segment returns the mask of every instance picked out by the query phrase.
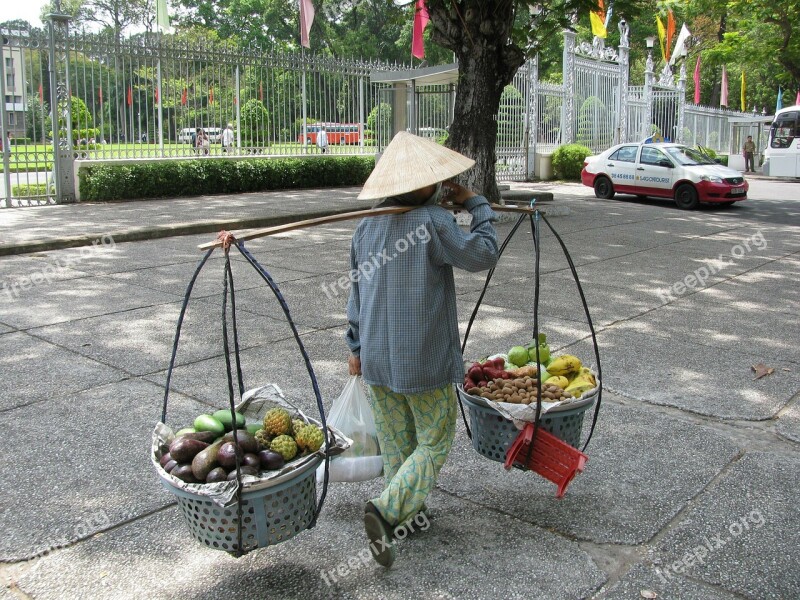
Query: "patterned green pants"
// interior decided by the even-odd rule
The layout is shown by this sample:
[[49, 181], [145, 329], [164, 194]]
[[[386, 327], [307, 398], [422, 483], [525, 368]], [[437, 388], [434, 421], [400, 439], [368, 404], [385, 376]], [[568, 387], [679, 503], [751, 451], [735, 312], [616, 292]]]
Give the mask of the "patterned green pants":
[[371, 501], [389, 523], [396, 525], [415, 515], [422, 507], [431, 490], [452, 446], [457, 416], [457, 402], [454, 387], [450, 385], [430, 391], [416, 394], [398, 394], [383, 386], [370, 386], [372, 407], [383, 459], [386, 487], [380, 497]]

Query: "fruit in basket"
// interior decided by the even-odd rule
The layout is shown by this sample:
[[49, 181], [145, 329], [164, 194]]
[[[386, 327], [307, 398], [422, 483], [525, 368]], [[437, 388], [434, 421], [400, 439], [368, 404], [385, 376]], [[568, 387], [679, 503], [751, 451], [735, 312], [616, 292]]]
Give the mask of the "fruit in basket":
[[288, 411], [282, 408], [274, 408], [267, 411], [263, 419], [263, 427], [268, 435], [277, 436], [289, 434], [291, 430], [291, 417]]
[[229, 469], [236, 466], [237, 458], [240, 462], [244, 454], [238, 446], [231, 442], [225, 442], [219, 449], [217, 456], [217, 461], [221, 467]]
[[213, 432], [209, 431], [193, 431], [191, 432], [187, 432], [180, 435], [176, 434], [176, 438], [182, 438], [198, 440], [209, 444], [214, 442], [218, 436], [218, 435]]
[[208, 447], [208, 443], [186, 437], [182, 437], [175, 440], [170, 444], [169, 451], [170, 457], [180, 463], [190, 463], [195, 456], [201, 451]]
[[258, 453], [258, 455], [261, 465], [265, 470], [277, 470], [281, 468], [285, 465], [285, 461], [282, 455], [271, 450], [263, 450]]
[[200, 483], [201, 480], [197, 479], [194, 475], [190, 464], [179, 464], [171, 470], [170, 475], [171, 475], [187, 483]]
[[258, 444], [260, 449], [269, 449], [271, 443], [274, 437], [268, 434], [265, 429], [259, 429], [254, 436]]
[[508, 358], [509, 362], [519, 367], [524, 366], [530, 359], [528, 351], [525, 347], [521, 346], [514, 346], [509, 350], [508, 354]]
[[578, 398], [588, 391], [594, 389], [597, 385], [596, 377], [594, 375], [588, 368], [583, 367], [578, 374], [569, 384], [565, 389], [575, 397]]
[[209, 431], [221, 435], [225, 432], [225, 428], [222, 422], [208, 414], [202, 414], [196, 418], [193, 425], [196, 431]]
[[196, 455], [192, 461], [192, 471], [195, 477], [201, 481], [205, 481], [208, 475], [214, 468], [218, 466], [217, 457], [220, 447], [226, 442], [219, 440]]
[[259, 469], [260, 467], [260, 460], [257, 454], [251, 453], [246, 453], [242, 458], [241, 464], [245, 466], [250, 466]]
[[565, 390], [570, 383], [566, 376], [551, 376], [547, 381], [548, 384], [555, 385]]
[[292, 419], [291, 424], [292, 422], [290, 435], [295, 436], [299, 430], [303, 427], [307, 425], [307, 423], [301, 419], [297, 418], [296, 419]]
[[287, 462], [291, 460], [296, 456], [298, 448], [294, 439], [288, 435], [280, 435], [271, 441], [270, 448], [271, 450], [280, 454]]
[[295, 434], [295, 440], [298, 447], [305, 452], [313, 453], [320, 449], [324, 441], [322, 430], [313, 424], [307, 424], [300, 428]]
[[538, 359], [541, 364], [548, 365], [550, 361], [550, 350], [545, 333], [539, 333], [537, 345], [536, 341], [531, 341], [526, 348], [532, 361], [537, 360], [536, 350], [538, 344], [539, 354]]
[[[226, 431], [233, 430], [231, 413], [229, 409], [221, 409], [212, 414], [213, 417], [222, 423]], [[236, 428], [241, 429], [245, 427], [246, 420], [244, 415], [240, 413], [236, 413]]]
[[259, 443], [254, 436], [243, 430], [236, 430], [236, 438], [234, 441], [234, 435], [233, 431], [226, 433], [221, 439], [225, 442], [237, 442], [243, 453], [256, 453], [259, 449]]
[[220, 467], [216, 467], [210, 471], [205, 480], [206, 483], [210, 483], [223, 482], [227, 480], [227, 472], [224, 468]]
[[247, 423], [245, 427], [246, 431], [251, 434], [255, 436], [256, 432], [263, 428], [263, 423], [259, 422], [255, 423]]
[[179, 430], [175, 433], [175, 437], [180, 437], [185, 435], [189, 433], [196, 433], [196, 431], [194, 427], [186, 427]]
[[569, 378], [570, 375], [577, 373], [581, 370], [582, 364], [580, 360], [573, 355], [562, 355], [553, 359], [548, 366], [548, 370], [551, 375], [558, 376], [565, 376]]
[[167, 463], [163, 465], [164, 470], [168, 473], [169, 473], [176, 467], [178, 463], [174, 460], [170, 459]]
[[163, 454], [159, 460], [159, 464], [163, 467], [171, 460], [172, 460], [171, 456], [168, 452]]

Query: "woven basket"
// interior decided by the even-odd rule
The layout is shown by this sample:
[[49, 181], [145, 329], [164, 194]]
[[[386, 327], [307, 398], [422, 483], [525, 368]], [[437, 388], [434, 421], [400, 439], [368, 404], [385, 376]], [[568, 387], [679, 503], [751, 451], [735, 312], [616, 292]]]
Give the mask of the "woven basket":
[[[459, 387], [459, 395], [469, 411], [473, 446], [478, 453], [494, 461], [505, 462], [508, 449], [520, 433], [511, 420], [506, 418], [490, 407], [480, 405]], [[541, 415], [539, 427], [576, 448], [580, 443], [583, 422], [586, 411], [593, 406], [595, 402], [589, 402], [573, 409], [553, 411]]]
[[[292, 477], [275, 485], [248, 492], [246, 486], [243, 492], [242, 535], [242, 555], [259, 547], [264, 547], [283, 542], [291, 538], [308, 527], [313, 520], [317, 504], [315, 470], [324, 459], [318, 459], [291, 473]], [[237, 504], [222, 508], [208, 498], [175, 487], [162, 477], [162, 485], [176, 497], [180, 511], [189, 528], [192, 537], [211, 548], [236, 553], [238, 549], [237, 536]]]

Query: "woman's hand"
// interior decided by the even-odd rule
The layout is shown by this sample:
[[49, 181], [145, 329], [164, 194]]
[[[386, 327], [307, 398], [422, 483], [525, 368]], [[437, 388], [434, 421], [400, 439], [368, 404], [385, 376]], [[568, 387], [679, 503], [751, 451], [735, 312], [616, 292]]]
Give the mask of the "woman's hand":
[[348, 360], [349, 375], [361, 375], [361, 362], [359, 357], [351, 355]]
[[457, 205], [463, 205], [466, 200], [477, 195], [476, 193], [452, 181], [446, 181], [442, 183], [442, 200]]

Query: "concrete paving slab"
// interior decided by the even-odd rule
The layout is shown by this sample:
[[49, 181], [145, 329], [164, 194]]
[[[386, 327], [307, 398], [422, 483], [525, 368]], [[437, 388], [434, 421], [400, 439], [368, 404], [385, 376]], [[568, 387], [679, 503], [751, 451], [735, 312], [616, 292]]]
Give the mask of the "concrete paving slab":
[[[682, 423], [678, 427], [672, 418], [633, 404], [623, 405], [611, 394], [605, 394], [597, 426], [587, 453], [589, 460], [584, 471], [573, 480], [563, 498], [555, 498], [555, 485], [536, 474], [515, 469], [506, 472], [501, 464], [479, 456], [463, 432], [458, 432], [453, 453], [440, 474], [439, 487], [465, 500], [501, 510], [520, 519], [566, 536], [599, 543], [640, 544], [649, 540], [660, 530], [733, 459], [738, 450], [737, 446], [719, 434], [707, 428]], [[584, 440], [588, 432], [593, 412], [588, 412], [584, 421]]]
[[[638, 565], [629, 571], [618, 583], [610, 587], [608, 591], [597, 596], [600, 600], [627, 600], [645, 598], [679, 598], [683, 600], [735, 600], [741, 597], [678, 575], [668, 578], [659, 576], [652, 566]], [[646, 595], [646, 592], [653, 592], [657, 595]]]
[[708, 301], [703, 294], [694, 294], [675, 301], [657, 310], [615, 325], [614, 329], [629, 330], [648, 335], [687, 340], [699, 345], [718, 349], [735, 354], [741, 353], [760, 356], [766, 361], [774, 360], [800, 362], [800, 349], [795, 342], [800, 336], [800, 316], [791, 314], [767, 311], [738, 310], [726, 305]]
[[[426, 531], [417, 532], [397, 546], [398, 557], [392, 568], [386, 571], [367, 558], [364, 565], [357, 555], [366, 547], [362, 521], [363, 506], [349, 485], [333, 488], [317, 526], [284, 543], [254, 552], [239, 560], [206, 548], [191, 539], [175, 508], [168, 509], [42, 560], [37, 569], [20, 580], [20, 589], [38, 599], [60, 598], [67, 592], [77, 599], [179, 597], [205, 599], [231, 597], [254, 600], [267, 597], [300, 598], [402, 599], [407, 598], [527, 598], [542, 599], [587, 597], [605, 581], [605, 576], [576, 544], [516, 519], [435, 493], [430, 500], [436, 514]], [[492, 577], [487, 579], [487, 564], [491, 564]], [[170, 573], [165, 577], [154, 577], [152, 573]], [[124, 560], [126, 569], [117, 567]]]
[[[6, 468], [0, 474], [7, 509], [0, 516], [4, 534], [0, 540], [0, 561], [18, 560], [66, 544], [167, 504], [172, 500], [154, 486], [155, 474], [147, 455], [152, 429], [160, 417], [163, 389], [147, 381], [129, 380], [101, 386], [75, 394], [63, 402], [46, 402], [14, 409], [4, 415], [14, 420], [16, 426], [3, 432], [7, 465], [25, 465], [24, 475]], [[208, 408], [175, 393], [170, 398], [170, 414], [178, 422], [190, 420]]]
[[124, 372], [110, 367], [71, 351], [49, 343], [23, 332], [12, 332], [3, 336], [3, 352], [0, 358], [0, 371], [4, 374], [0, 378], [0, 410], [7, 410], [19, 406], [57, 399], [94, 386], [120, 380], [128, 376]]
[[272, 267], [280, 267], [286, 269], [296, 269], [316, 273], [336, 273], [343, 275], [349, 271], [350, 267], [349, 251], [350, 247], [349, 241], [342, 240], [297, 248], [261, 254], [254, 254], [257, 261], [268, 269]]
[[[663, 304], [658, 295], [644, 285], [636, 290], [600, 284], [582, 285], [591, 316], [595, 327], [605, 326], [620, 320], [632, 318]], [[586, 317], [576, 285], [571, 274], [560, 272], [540, 276], [540, 294], [539, 315], [581, 322], [586, 322]], [[524, 277], [493, 287], [488, 290], [484, 300], [494, 306], [511, 308], [533, 313], [535, 279]], [[476, 291], [459, 295], [459, 299], [474, 306], [479, 295]]]
[[[78, 321], [66, 322], [31, 330], [32, 334], [108, 365], [113, 366], [133, 375], [140, 375], [162, 371], [168, 367], [171, 354], [181, 303], [173, 303], [128, 311], [123, 320], [117, 315], [105, 315]], [[222, 354], [221, 298], [206, 302], [195, 299], [190, 303], [186, 313], [175, 364], [185, 364]], [[237, 303], [237, 326], [241, 349], [257, 346], [288, 338], [292, 334], [285, 323], [241, 309]], [[229, 336], [233, 332], [229, 325]]]
[[0, 323], [0, 335], [11, 332], [16, 331], [16, 329], [7, 325]]
[[90, 275], [90, 273], [77, 269], [79, 265], [41, 255], [27, 255], [23, 256], [9, 256], [0, 258], [0, 298], [4, 301], [13, 299], [25, 290], [18, 289], [32, 285], [41, 285], [43, 281], [48, 282], [76, 279]]
[[794, 270], [793, 264], [785, 268], [775, 267], [773, 262], [732, 279], [705, 289], [698, 293], [712, 302], [723, 303], [740, 310], [759, 311], [774, 311], [793, 314], [800, 312], [800, 288], [795, 284], [800, 278], [800, 271]]
[[78, 280], [79, 286], [73, 281], [64, 281], [41, 285], [21, 293], [14, 302], [4, 303], [3, 316], [6, 323], [24, 329], [108, 314], [122, 312], [138, 308], [170, 303], [180, 299], [178, 295], [151, 290], [131, 285], [105, 277], [91, 277]]
[[[658, 546], [662, 572], [676, 572], [678, 566], [690, 577], [721, 587], [748, 598], [779, 599], [796, 597], [800, 584], [800, 563], [796, 551], [800, 544], [800, 532], [796, 525], [800, 516], [796, 495], [800, 480], [800, 459], [793, 453], [750, 452], [730, 467], [721, 481], [704, 493], [673, 529], [669, 531]], [[702, 564], [687, 554], [703, 555], [706, 550]]]
[[[726, 419], [762, 420], [772, 418], [800, 388], [800, 377], [795, 364], [787, 361], [775, 361], [771, 364], [776, 370], [774, 375], [754, 380], [751, 366], [763, 361], [763, 357], [752, 353], [716, 351], [680, 338], [655, 336], [611, 327], [598, 335], [604, 376], [604, 387], [629, 397], [655, 404], [673, 406], [700, 414]], [[569, 353], [581, 357], [594, 355], [591, 342], [584, 340], [568, 348]]]
[[800, 405], [796, 400], [779, 413], [778, 420], [775, 429], [778, 434], [785, 438], [796, 442], [800, 442]]
[[[318, 414], [315, 396], [297, 344], [293, 338], [243, 351], [241, 357], [245, 389], [255, 388], [274, 381], [279, 385], [289, 400], [311, 416]], [[310, 358], [327, 411], [333, 400], [339, 396], [348, 378], [347, 361], [349, 353], [343, 337], [345, 328], [311, 332], [301, 337]], [[227, 402], [228, 392], [224, 358], [219, 356], [178, 367], [173, 370], [172, 388], [220, 408]], [[165, 383], [165, 372], [148, 375], [147, 379], [161, 385]]]

